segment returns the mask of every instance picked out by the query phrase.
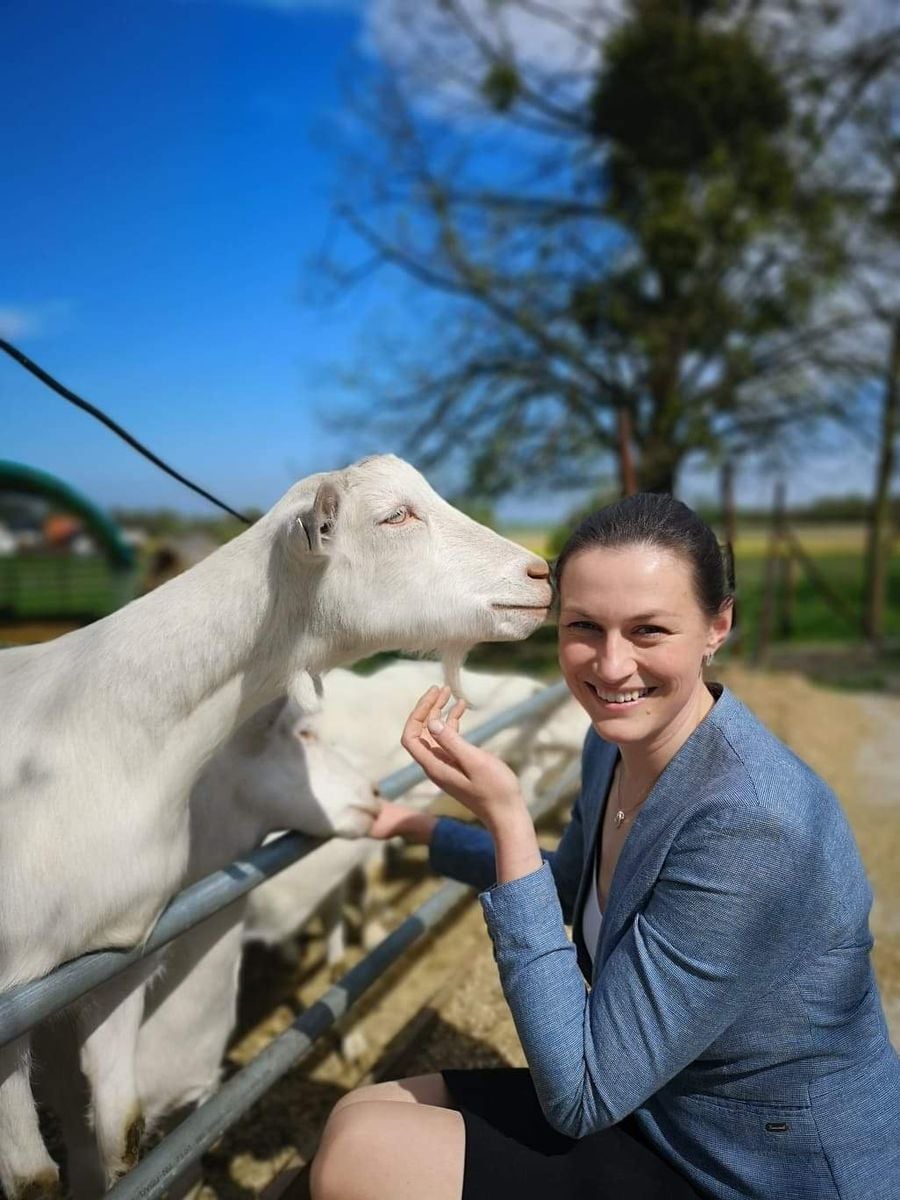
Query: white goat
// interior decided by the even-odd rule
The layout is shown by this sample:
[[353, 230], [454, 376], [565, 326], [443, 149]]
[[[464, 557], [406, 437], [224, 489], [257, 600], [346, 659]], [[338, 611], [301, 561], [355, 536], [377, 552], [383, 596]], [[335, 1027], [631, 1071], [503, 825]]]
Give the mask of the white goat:
[[[400, 732], [416, 700], [429, 686], [440, 682], [438, 666], [430, 662], [398, 660], [365, 677], [340, 668], [329, 672], [325, 682], [326, 702], [310, 722], [312, 727], [364, 773], [377, 780], [410, 762], [399, 742]], [[486, 745], [516, 768], [528, 797], [573, 753], [579, 753], [590, 721], [584, 711], [571, 697], [548, 714], [545, 710], [494, 736]], [[460, 673], [460, 689], [471, 704], [465, 720], [469, 729], [534, 696], [547, 685], [541, 681], [522, 674], [485, 672], [466, 669]], [[426, 781], [407, 796], [434, 796], [437, 790]]]
[[[417, 698], [440, 678], [437, 663], [398, 661], [364, 677], [340, 668], [329, 672], [325, 680], [325, 704], [307, 724], [369, 778], [377, 781], [410, 762], [398, 739], [403, 725]], [[298, 932], [325, 901], [333, 900], [329, 913], [329, 962], [342, 954], [341, 881], [378, 858], [384, 846], [366, 840], [354, 843], [334, 842], [255, 889], [248, 899], [244, 939], [270, 945], [281, 944]], [[550, 714], [542, 713], [495, 735], [486, 745], [515, 767], [527, 798], [532, 799], [572, 757], [579, 755], [589, 722], [585, 711], [570, 697]], [[542, 682], [519, 674], [495, 674], [463, 669], [460, 686], [473, 707], [466, 717], [470, 728], [535, 695], [545, 686]], [[425, 808], [438, 793], [426, 779], [405, 794], [401, 802]]]
[[[515, 640], [530, 634], [546, 616], [550, 593], [545, 562], [471, 520], [443, 501], [413, 468], [392, 456], [381, 456], [299, 482], [249, 530], [182, 575], [93, 625], [42, 645], [0, 653], [0, 991], [44, 974], [63, 961], [93, 949], [134, 945], [146, 937], [163, 906], [186, 876], [189, 844], [188, 795], [202, 765], [236, 728], [267, 703], [293, 689], [299, 677], [384, 649], [443, 652], [452, 678], [468, 649], [479, 640]], [[136, 1080], [104, 1074], [111, 1042], [133, 1043], [143, 1013], [140, 992], [120, 997], [112, 987], [83, 1007], [81, 1061], [91, 1088], [91, 1115], [109, 1183], [133, 1162], [140, 1123]], [[56, 1192], [59, 1174], [41, 1138], [29, 1083], [28, 1037], [0, 1048], [0, 1180], [9, 1198]]]
[[[219, 752], [202, 774], [191, 796], [191, 864], [187, 882], [220, 868], [259, 841], [263, 831], [280, 824], [318, 835], [341, 834], [237, 903], [177, 940], [165, 953], [165, 971], [151, 981], [138, 1041], [137, 1075], [140, 1104], [149, 1129], [171, 1112], [206, 1099], [218, 1085], [221, 1063], [236, 1017], [237, 986], [242, 940], [281, 944], [319, 912], [325, 925], [328, 962], [335, 963], [343, 953], [343, 902], [350, 875], [361, 874], [380, 854], [383, 843], [342, 839], [366, 833], [373, 805], [367, 778], [378, 779], [409, 760], [399, 744], [399, 732], [416, 698], [440, 676], [436, 663], [397, 662], [365, 678], [341, 669], [328, 673], [325, 710], [309, 717], [288, 701], [269, 725], [277, 704], [257, 715]], [[71, 1054], [65, 1055], [58, 1028], [41, 1031], [42, 1097], [62, 1116], [72, 1194], [80, 1199], [103, 1191], [94, 1149], [71, 1083]], [[548, 774], [579, 751], [588, 720], [582, 709], [570, 700], [558, 709], [496, 735], [489, 744], [514, 764], [537, 791]], [[481, 722], [540, 691], [544, 684], [526, 677], [462, 671], [461, 685], [475, 708], [471, 723]], [[435, 788], [425, 780], [403, 800], [424, 806], [435, 796]], [[342, 744], [358, 771], [321, 736]]]
[[[381, 802], [370, 782], [312, 731], [306, 718], [293, 702], [284, 698], [271, 703], [245, 723], [202, 771], [190, 798], [190, 855], [185, 885], [225, 866], [260, 843], [272, 828], [287, 826], [318, 837], [360, 838], [367, 831]], [[143, 1019], [136, 1046], [119, 1045], [104, 1069], [111, 1075], [130, 1068], [130, 1057], [137, 1055], [136, 1073], [140, 1106], [148, 1131], [170, 1113], [205, 1099], [217, 1088], [224, 1050], [235, 1023], [243, 921], [247, 897], [241, 898], [184, 934], [127, 977], [133, 988], [146, 988]], [[37, 1095], [58, 1114], [66, 1146], [69, 1193], [78, 1198], [97, 1196], [104, 1190], [104, 1174], [83, 1102], [84, 1084], [72, 1046], [73, 1024], [64, 1018], [48, 1022], [35, 1034]]]

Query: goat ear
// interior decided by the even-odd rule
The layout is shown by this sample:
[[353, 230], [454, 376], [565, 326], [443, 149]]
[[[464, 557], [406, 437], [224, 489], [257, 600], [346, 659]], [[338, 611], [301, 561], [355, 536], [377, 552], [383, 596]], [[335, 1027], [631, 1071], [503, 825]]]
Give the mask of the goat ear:
[[240, 726], [236, 736], [239, 743], [246, 751], [257, 752], [262, 750], [270, 733], [276, 726], [282, 717], [288, 702], [288, 695], [283, 695], [263, 706]]
[[340, 494], [334, 483], [326, 480], [318, 488], [312, 508], [296, 519], [307, 539], [309, 553], [316, 555], [324, 555], [329, 553], [330, 545], [340, 506]]

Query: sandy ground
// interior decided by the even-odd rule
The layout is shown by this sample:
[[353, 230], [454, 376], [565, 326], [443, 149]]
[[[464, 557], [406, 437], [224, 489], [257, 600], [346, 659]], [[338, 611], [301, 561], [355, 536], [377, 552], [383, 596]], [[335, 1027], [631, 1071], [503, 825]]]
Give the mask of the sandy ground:
[[[350, 1017], [356, 1043], [349, 1058], [342, 1052], [339, 1034], [330, 1038], [273, 1089], [205, 1160], [203, 1196], [236, 1200], [266, 1192], [269, 1200], [281, 1194], [289, 1181], [287, 1200], [303, 1194], [302, 1165], [309, 1159], [329, 1108], [344, 1091], [364, 1080], [431, 1071], [443, 1066], [524, 1065], [524, 1058], [501, 993], [479, 906], [474, 901], [413, 953]], [[782, 738], [833, 786], [847, 811], [876, 894], [871, 923], [876, 940], [874, 963], [896, 1046], [900, 1040], [900, 698], [839, 692], [814, 686], [798, 675], [750, 672], [734, 666], [720, 676]], [[233, 1069], [245, 1063], [328, 984], [315, 939], [307, 943], [299, 965], [290, 968], [272, 954], [255, 953], [247, 959], [240, 1031], [229, 1057]], [[413, 851], [383, 886], [383, 921], [391, 926], [435, 888], [420, 853]], [[558, 817], [541, 834], [549, 846], [561, 831]]]

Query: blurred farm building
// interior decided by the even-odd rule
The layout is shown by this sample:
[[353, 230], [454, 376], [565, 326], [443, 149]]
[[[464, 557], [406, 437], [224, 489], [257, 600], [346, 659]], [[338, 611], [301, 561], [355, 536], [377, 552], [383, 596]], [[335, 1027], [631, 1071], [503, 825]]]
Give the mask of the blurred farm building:
[[139, 530], [128, 536], [101, 509], [59, 479], [32, 467], [0, 460], [0, 615], [4, 620], [61, 619], [91, 620], [104, 615], [126, 603], [135, 593], [137, 577], [136, 545], [140, 542]]

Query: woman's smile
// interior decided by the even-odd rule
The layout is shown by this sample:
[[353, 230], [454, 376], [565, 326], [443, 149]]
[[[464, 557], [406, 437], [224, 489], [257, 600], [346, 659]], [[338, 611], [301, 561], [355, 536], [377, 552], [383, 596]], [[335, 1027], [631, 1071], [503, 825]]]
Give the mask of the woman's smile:
[[625, 710], [637, 706], [639, 702], [653, 695], [657, 690], [656, 686], [649, 687], [627, 688], [610, 688], [594, 681], [585, 681], [585, 686], [593, 695], [596, 701], [609, 711]]

